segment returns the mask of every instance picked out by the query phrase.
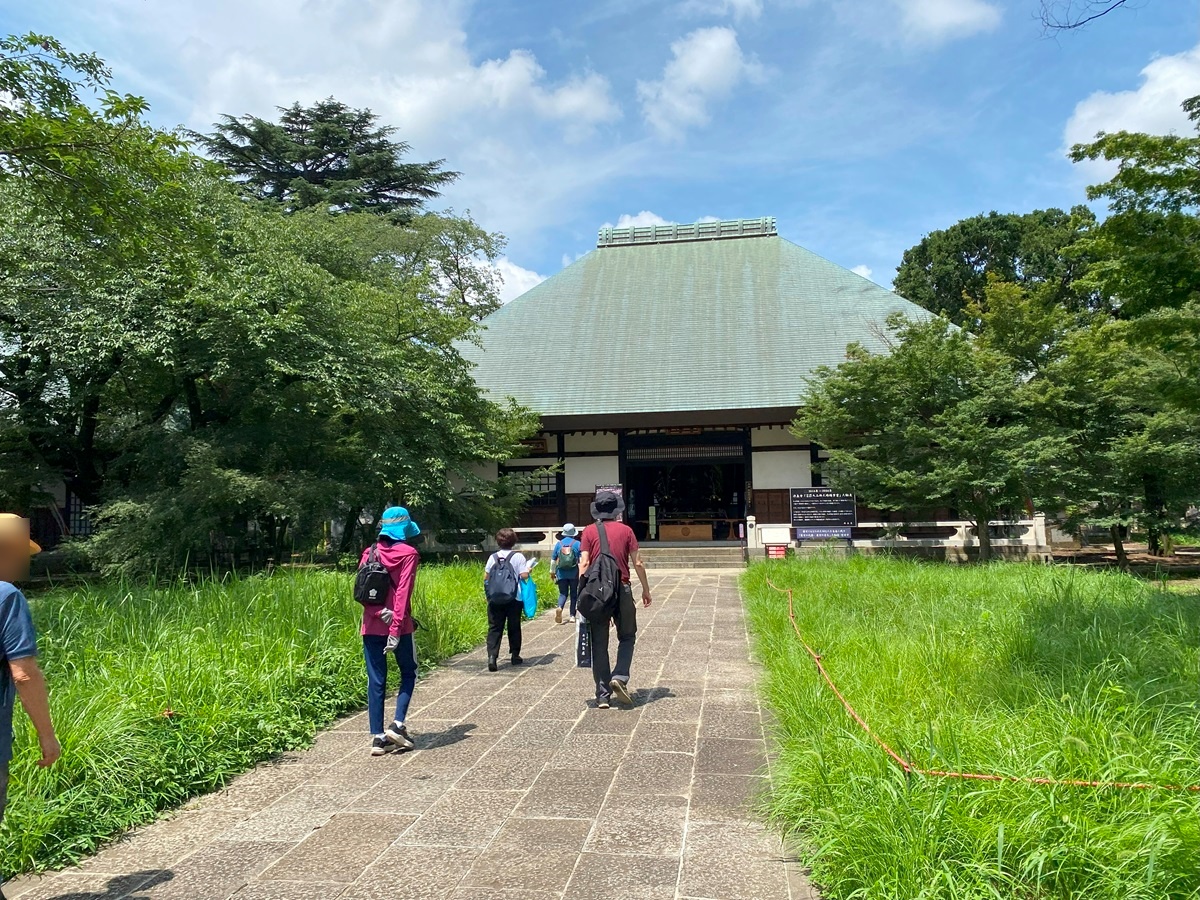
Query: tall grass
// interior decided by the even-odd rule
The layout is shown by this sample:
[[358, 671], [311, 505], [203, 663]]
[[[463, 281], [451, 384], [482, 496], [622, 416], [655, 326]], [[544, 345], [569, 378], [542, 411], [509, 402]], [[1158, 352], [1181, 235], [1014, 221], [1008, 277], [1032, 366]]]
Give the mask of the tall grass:
[[[65, 755], [54, 769], [37, 769], [36, 739], [26, 717], [18, 712], [8, 809], [0, 833], [0, 867], [5, 875], [73, 862], [106, 839], [192, 797], [220, 786], [234, 775], [279, 752], [308, 745], [318, 729], [343, 712], [364, 706], [366, 689], [359, 629], [361, 607], [351, 599], [351, 575], [311, 570], [189, 584], [184, 582], [149, 587], [108, 583], [54, 591], [32, 598], [42, 666], [50, 684], [52, 708]], [[487, 630], [480, 565], [423, 566], [418, 577], [413, 606], [422, 626], [416, 636], [423, 667], [479, 644]]]
[[1200, 896], [1200, 794], [958, 782], [904, 776], [850, 719], [820, 678], [787, 623], [786, 599], [765, 583], [794, 588], [798, 624], [844, 693], [877, 733], [918, 766], [1049, 778], [1200, 784], [1200, 596], [1159, 591], [1128, 576], [1013, 564], [958, 568], [876, 558], [757, 564], [743, 577], [750, 617], [767, 673], [764, 691], [776, 717], [781, 755], [772, 777], [770, 813], [795, 833], [829, 898], [1059, 898], [1144, 900]]

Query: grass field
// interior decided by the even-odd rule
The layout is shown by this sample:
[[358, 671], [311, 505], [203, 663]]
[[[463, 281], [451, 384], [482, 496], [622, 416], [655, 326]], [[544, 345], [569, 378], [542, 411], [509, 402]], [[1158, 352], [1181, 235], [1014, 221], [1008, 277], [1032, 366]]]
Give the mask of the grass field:
[[788, 624], [786, 599], [765, 583], [794, 588], [798, 624], [842, 691], [878, 734], [918, 766], [1022, 776], [1187, 785], [1200, 783], [1200, 593], [1165, 592], [1126, 576], [1015, 564], [952, 567], [874, 558], [757, 564], [743, 577], [751, 621], [767, 672], [764, 691], [776, 718], [781, 757], [772, 774], [770, 814], [793, 834], [830, 900], [900, 898], [1078, 898], [1084, 900], [1200, 897], [1200, 794], [961, 782], [905, 776], [850, 718], [820, 678]]
[[[49, 680], [53, 712], [65, 755], [50, 771], [35, 768], [36, 742], [27, 718], [18, 709], [8, 808], [0, 834], [0, 867], [5, 875], [69, 863], [94, 849], [100, 842], [194, 796], [216, 788], [236, 774], [277, 753], [307, 745], [318, 729], [343, 712], [364, 706], [366, 689], [359, 629], [361, 607], [351, 599], [351, 575], [310, 569], [215, 582], [145, 586], [104, 584], [52, 591], [33, 597], [42, 666]], [[419, 655], [425, 667], [481, 643], [487, 630], [479, 565], [423, 566], [414, 597]], [[543, 580], [538, 593], [547, 606], [551, 589]]]

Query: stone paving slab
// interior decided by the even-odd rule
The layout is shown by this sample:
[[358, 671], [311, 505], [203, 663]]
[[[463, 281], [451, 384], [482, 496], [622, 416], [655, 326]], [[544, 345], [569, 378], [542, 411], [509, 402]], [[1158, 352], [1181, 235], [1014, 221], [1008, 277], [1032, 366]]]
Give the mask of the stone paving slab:
[[574, 627], [555, 626], [549, 613], [525, 625], [524, 666], [487, 673], [483, 649], [456, 658], [418, 684], [408, 722], [418, 749], [371, 758], [364, 713], [351, 715], [320, 735], [310, 750], [285, 755], [234, 780], [226, 789], [192, 801], [172, 817], [131, 833], [74, 869], [5, 885], [9, 900], [426, 900], [688, 900], [819, 900], [801, 869], [754, 813], [771, 761], [735, 570], [685, 570], [653, 573], [654, 605], [639, 611], [639, 636], [631, 682], [632, 708], [596, 709], [589, 671], [573, 668]]

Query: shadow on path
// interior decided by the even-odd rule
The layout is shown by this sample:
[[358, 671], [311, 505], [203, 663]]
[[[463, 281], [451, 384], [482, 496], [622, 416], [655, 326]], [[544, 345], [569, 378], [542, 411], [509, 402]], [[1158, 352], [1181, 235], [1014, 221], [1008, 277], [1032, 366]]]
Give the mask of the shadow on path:
[[80, 891], [56, 895], [56, 900], [120, 900], [127, 897], [131, 900], [136, 900], [141, 896], [141, 892], [171, 881], [175, 874], [169, 870], [145, 870], [112, 878], [107, 884], [103, 892], [89, 891]]

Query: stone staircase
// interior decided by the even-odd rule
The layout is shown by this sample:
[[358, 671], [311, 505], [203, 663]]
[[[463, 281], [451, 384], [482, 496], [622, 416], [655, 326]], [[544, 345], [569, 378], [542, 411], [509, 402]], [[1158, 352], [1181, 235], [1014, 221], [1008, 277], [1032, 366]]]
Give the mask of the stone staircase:
[[708, 568], [723, 568], [736, 569], [745, 567], [741, 547], [736, 545], [712, 546], [643, 544], [641, 548], [641, 556], [649, 570]]

